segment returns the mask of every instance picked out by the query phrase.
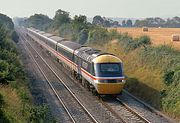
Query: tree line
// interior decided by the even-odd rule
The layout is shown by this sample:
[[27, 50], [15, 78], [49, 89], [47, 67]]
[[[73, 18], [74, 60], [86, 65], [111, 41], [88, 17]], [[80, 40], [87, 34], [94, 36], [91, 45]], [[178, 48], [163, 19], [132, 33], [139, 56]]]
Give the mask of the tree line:
[[5, 15], [1, 14], [0, 15], [0, 52], [0, 82], [4, 82], [13, 81], [23, 73], [22, 70], [22, 68], [19, 59], [17, 50], [13, 42], [11, 41], [14, 40], [17, 44], [19, 38], [17, 34], [14, 29], [14, 25], [12, 21], [12, 19]]
[[70, 17], [70, 13], [60, 9], [58, 10], [57, 10], [53, 19], [51, 19], [47, 16], [42, 14], [37, 14], [33, 15], [28, 18], [17, 18], [14, 20], [18, 25], [26, 27], [32, 27], [42, 30], [50, 32], [55, 32], [59, 34], [59, 36], [75, 41], [81, 44], [82, 44], [93, 41], [105, 41], [109, 39], [108, 32], [108, 30], [99, 25], [93, 24], [87, 21], [87, 17], [84, 15], [76, 15], [72, 18]]
[[72, 18], [70, 17], [70, 13], [66, 11], [60, 9], [55, 12], [55, 16], [51, 19], [47, 15], [39, 14], [35, 14], [31, 16], [28, 18], [16, 18], [15, 17], [14, 22], [21, 26], [29, 27], [33, 27], [38, 29], [50, 32], [55, 32], [60, 36], [77, 42], [81, 44], [83, 44], [96, 41], [97, 42], [107, 41], [113, 39], [112, 33], [107, 31], [107, 27], [145, 27], [143, 26], [152, 27], [180, 27], [180, 19], [179, 17], [175, 17], [171, 19], [167, 19], [167, 20], [157, 17], [153, 18], [147, 18], [143, 20], [137, 20], [133, 23], [131, 19], [125, 20], [124, 19], [120, 25], [118, 21], [112, 21], [114, 20], [108, 18], [102, 17], [98, 15], [94, 17], [92, 23], [91, 23], [87, 21], [87, 17], [84, 15], [76, 15]]

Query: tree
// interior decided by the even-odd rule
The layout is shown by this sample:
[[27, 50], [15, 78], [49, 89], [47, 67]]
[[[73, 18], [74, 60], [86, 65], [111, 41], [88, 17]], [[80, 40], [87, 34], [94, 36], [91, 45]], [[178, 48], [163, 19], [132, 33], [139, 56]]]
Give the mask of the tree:
[[130, 20], [127, 20], [126, 25], [128, 27], [132, 27], [133, 23], [132, 25], [132, 20], [128, 19]]
[[95, 28], [91, 30], [90, 29], [88, 40], [89, 42], [93, 42], [100, 41], [101, 42], [102, 40], [105, 44], [105, 41], [107, 41], [109, 37], [108, 38], [108, 33], [107, 29], [99, 27], [97, 27]]
[[3, 24], [4, 27], [9, 30], [13, 30], [14, 29], [14, 25], [12, 21], [12, 19], [5, 15], [0, 13], [0, 23]]
[[87, 22], [87, 17], [83, 15], [79, 15], [78, 17], [76, 14], [73, 20], [73, 23], [80, 24], [86, 24]]
[[57, 9], [54, 19], [54, 25], [53, 25], [55, 29], [59, 28], [60, 26], [66, 23], [69, 23], [71, 20], [69, 16], [69, 12], [64, 11], [60, 9], [58, 11]]
[[110, 27], [111, 25], [110, 21], [108, 20], [104, 20], [103, 26], [106, 27]]
[[80, 32], [78, 38], [79, 36], [78, 40], [80, 44], [83, 44], [87, 41], [88, 37], [88, 30], [86, 29], [84, 29]]
[[87, 26], [87, 17], [83, 15], [78, 15], [80, 16], [75, 15], [74, 19], [72, 21], [73, 27], [75, 31], [76, 29], [78, 33], [79, 32], [84, 29], [85, 29], [89, 28]]
[[113, 27], [117, 27], [120, 26], [120, 25], [118, 21], [114, 21], [112, 24]]
[[50, 26], [48, 25], [52, 22], [52, 18], [51, 20], [48, 16], [41, 14], [36, 14], [31, 16], [26, 20], [25, 24], [26, 22], [26, 26], [31, 27], [37, 28], [38, 29], [43, 30], [48, 26]]
[[122, 27], [126, 27], [126, 21], [124, 19], [122, 22]]
[[104, 19], [100, 16], [98, 15], [94, 17], [93, 20], [92, 24], [98, 25], [102, 25], [104, 23]]

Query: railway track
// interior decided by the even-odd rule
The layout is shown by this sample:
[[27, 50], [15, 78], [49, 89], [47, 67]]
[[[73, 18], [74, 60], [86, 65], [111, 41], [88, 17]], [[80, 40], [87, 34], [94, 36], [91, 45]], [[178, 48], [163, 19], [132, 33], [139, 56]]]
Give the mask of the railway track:
[[[103, 100], [102, 103], [103, 104], [107, 107], [105, 108], [108, 108], [117, 118], [121, 119], [121, 121], [125, 123], [130, 123], [130, 122], [134, 123], [132, 122], [145, 123], [150, 123], [150, 122], [142, 117], [137, 113], [132, 110], [131, 111], [129, 107], [128, 109], [128, 106], [123, 104], [122, 102], [117, 104], [122, 104], [118, 106], [122, 108], [120, 109], [122, 113], [122, 109], [123, 111], [124, 116], [122, 117], [120, 114], [116, 113], [115, 112], [113, 109], [108, 106], [106, 105], [108, 104], [103, 103]], [[58, 76], [55, 72], [53, 72], [57, 75], [55, 76]], [[48, 64], [46, 65], [50, 67]], [[61, 78], [60, 81], [62, 81]], [[72, 94], [74, 93], [72, 92], [71, 92]], [[118, 100], [119, 102], [121, 101], [119, 100]], [[38, 53], [37, 50], [36, 52]], [[40, 54], [39, 56], [41, 57]], [[68, 88], [66, 85], [65, 86]], [[128, 115], [125, 115], [126, 114]]]
[[163, 123], [173, 123], [177, 122], [163, 114], [159, 111], [150, 106], [142, 101], [138, 99], [125, 90], [123, 90], [123, 94], [120, 96], [118, 96], [119, 101], [120, 100], [126, 105], [136, 112], [137, 112], [142, 116], [152, 123], [158, 123], [156, 122], [160, 123], [158, 122]]
[[[46, 62], [41, 56], [32, 46], [29, 42], [28, 43], [24, 37], [25, 36], [22, 36], [25, 44], [24, 45], [26, 49], [29, 53], [31, 57], [36, 64], [38, 68], [41, 72], [47, 81], [49, 85], [53, 91], [60, 103], [63, 107], [70, 119], [73, 123], [80, 122], [91, 122], [98, 123], [98, 122], [94, 117], [88, 110], [80, 101], [76, 96], [70, 89], [56, 73]], [[69, 108], [68, 107], [64, 100], [62, 98], [62, 92], [61, 95], [59, 93], [61, 92], [58, 92], [57, 87], [53, 87], [58, 84], [56, 84], [52, 82], [52, 80], [57, 83], [57, 81], [61, 82], [64, 87], [69, 93], [73, 98], [75, 100], [71, 101], [74, 103], [72, 104], [71, 102], [71, 109]], [[85, 116], [82, 118], [81, 119], [79, 115], [77, 116], [76, 117], [77, 112], [78, 112], [85, 115], [86, 114], [88, 116]], [[75, 107], [79, 110], [76, 112], [76, 111], [72, 111], [73, 107]], [[50, 71], [52, 73], [53, 73], [51, 77], [49, 78]], [[39, 61], [41, 58], [41, 66], [40, 64], [39, 66], [40, 62], [36, 60], [38, 59]], [[42, 62], [44, 65], [44, 67], [42, 67]], [[48, 67], [49, 71], [47, 73], [47, 69]], [[55, 78], [58, 80], [53, 79], [51, 78]], [[71, 97], [71, 99], [69, 101], [73, 99]], [[43, 68], [47, 67], [46, 68], [46, 69]], [[76, 106], [79, 105], [79, 107]], [[83, 111], [83, 113], [82, 113], [82, 109]], [[84, 115], [82, 115], [81, 116], [82, 117]], [[76, 101], [76, 105], [75, 103]], [[70, 105], [69, 103], [68, 105]], [[80, 108], [81, 106], [81, 110]], [[74, 114], [72, 113], [74, 112]], [[35, 53], [32, 53], [33, 52]], [[66, 97], [67, 99], [67, 96]]]
[[152, 123], [143, 117], [137, 112], [136, 112], [127, 105], [123, 103], [123, 101], [117, 98], [107, 97], [103, 97], [98, 100], [108, 109], [117, 117], [123, 121], [123, 123]]
[[[153, 122], [154, 121], [148, 119], [148, 120], [140, 113], [133, 109], [129, 106], [124, 101], [119, 98], [115, 99], [117, 100], [113, 99], [106, 101], [108, 100], [100, 100], [101, 104], [102, 104], [116, 117], [122, 121], [120, 122], [127, 123], [132, 123], [136, 122], [141, 123], [151, 123], [152, 121], [152, 123], [159, 122], [157, 121], [159, 120], [154, 120], [155, 121]], [[76, 80], [71, 77], [70, 77], [72, 80], [76, 81], [78, 80]], [[67, 75], [68, 75], [64, 70], [63, 72]], [[162, 123], [164, 123], [163, 121], [162, 119]], [[36, 52], [38, 53], [37, 50]], [[48, 64], [47, 65], [50, 67]], [[78, 83], [77, 81], [76, 83]]]

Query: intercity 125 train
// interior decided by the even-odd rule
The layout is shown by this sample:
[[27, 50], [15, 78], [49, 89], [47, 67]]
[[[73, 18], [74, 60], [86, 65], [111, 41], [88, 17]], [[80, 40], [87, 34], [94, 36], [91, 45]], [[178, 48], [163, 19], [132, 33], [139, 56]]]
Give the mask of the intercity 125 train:
[[37, 42], [54, 55], [61, 63], [69, 68], [73, 74], [73, 76], [81, 80], [82, 84], [90, 90], [91, 90], [96, 93], [102, 95], [115, 95], [121, 93], [124, 85], [125, 83], [125, 78], [123, 74], [123, 68], [122, 61], [117, 57], [112, 54], [102, 52], [93, 48], [81, 45], [72, 41], [69, 41], [61, 37], [56, 36], [52, 34], [46, 33], [33, 28], [27, 28], [27, 35]]

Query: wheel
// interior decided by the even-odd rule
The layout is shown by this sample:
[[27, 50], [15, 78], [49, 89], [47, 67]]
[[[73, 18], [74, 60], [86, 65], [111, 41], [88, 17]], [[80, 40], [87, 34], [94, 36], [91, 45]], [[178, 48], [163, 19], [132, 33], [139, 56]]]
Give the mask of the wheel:
[[89, 92], [90, 90], [90, 85], [91, 84], [87, 83], [87, 88]]
[[95, 97], [96, 96], [98, 95], [98, 92], [94, 89], [93, 88], [92, 93]]
[[82, 76], [82, 84], [86, 89], [86, 81]]
[[112, 98], [117, 98], [118, 95], [116, 94], [111, 95]]

